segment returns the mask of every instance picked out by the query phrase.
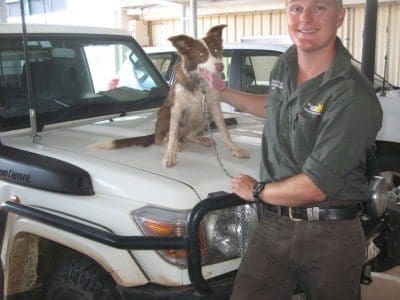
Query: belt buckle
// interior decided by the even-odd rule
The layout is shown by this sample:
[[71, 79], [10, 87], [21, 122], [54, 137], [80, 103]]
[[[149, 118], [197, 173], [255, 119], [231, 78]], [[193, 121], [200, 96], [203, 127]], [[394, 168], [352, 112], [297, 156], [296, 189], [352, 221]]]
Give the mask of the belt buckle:
[[289, 218], [293, 221], [297, 222], [302, 221], [304, 220], [302, 219], [293, 217], [292, 212], [292, 207], [288, 207]]
[[307, 219], [310, 221], [319, 221], [320, 209], [319, 207], [310, 207], [308, 208], [307, 209]]

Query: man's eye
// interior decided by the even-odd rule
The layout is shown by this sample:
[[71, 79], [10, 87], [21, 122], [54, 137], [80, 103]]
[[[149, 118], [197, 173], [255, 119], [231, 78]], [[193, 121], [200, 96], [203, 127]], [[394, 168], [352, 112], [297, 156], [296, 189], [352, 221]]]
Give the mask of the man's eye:
[[297, 6], [294, 6], [290, 8], [290, 12], [293, 14], [298, 14], [302, 12], [302, 8]]
[[316, 6], [315, 9], [317, 12], [322, 11], [324, 11], [326, 8], [323, 6]]

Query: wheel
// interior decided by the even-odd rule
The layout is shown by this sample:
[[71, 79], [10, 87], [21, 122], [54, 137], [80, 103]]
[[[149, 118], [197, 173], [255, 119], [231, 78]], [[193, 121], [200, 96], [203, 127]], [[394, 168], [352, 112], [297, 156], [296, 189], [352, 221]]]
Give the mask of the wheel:
[[100, 266], [90, 259], [77, 255], [73, 255], [65, 258], [59, 262], [50, 276], [47, 284], [44, 288], [45, 299], [52, 300], [117, 300], [121, 299], [118, 293], [115, 283], [110, 275], [103, 270]]

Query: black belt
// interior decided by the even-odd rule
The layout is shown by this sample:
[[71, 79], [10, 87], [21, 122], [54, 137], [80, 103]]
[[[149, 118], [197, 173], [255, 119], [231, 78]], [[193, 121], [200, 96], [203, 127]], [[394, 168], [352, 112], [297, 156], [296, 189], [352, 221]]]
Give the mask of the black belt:
[[294, 207], [278, 206], [267, 204], [262, 205], [269, 211], [285, 216], [289, 217], [292, 221], [302, 221], [306, 220], [311, 221], [329, 221], [350, 220], [354, 219], [358, 216], [359, 210], [358, 206], [356, 204], [340, 206], [331, 206], [326, 208], [314, 207]]

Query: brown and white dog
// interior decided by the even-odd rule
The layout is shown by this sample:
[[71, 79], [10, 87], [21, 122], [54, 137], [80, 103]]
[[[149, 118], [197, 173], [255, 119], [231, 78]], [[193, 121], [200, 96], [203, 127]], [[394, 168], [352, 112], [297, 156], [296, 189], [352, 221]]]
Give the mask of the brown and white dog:
[[204, 77], [219, 76], [224, 67], [222, 61], [222, 31], [227, 25], [219, 25], [211, 28], [203, 39], [195, 39], [185, 35], [171, 36], [169, 40], [177, 50], [182, 59], [175, 67], [175, 79], [164, 103], [160, 108], [155, 126], [155, 133], [150, 135], [114, 140], [109, 142], [94, 144], [95, 148], [110, 149], [119, 148], [134, 145], [148, 146], [154, 143], [161, 144], [168, 139], [167, 150], [161, 163], [166, 167], [173, 167], [176, 163], [177, 152], [180, 148], [181, 142], [192, 142], [212, 147], [213, 142], [210, 138], [203, 136], [206, 126], [203, 99], [205, 94], [205, 100], [212, 117], [222, 135], [223, 141], [230, 152], [235, 156], [248, 159], [250, 153], [237, 147], [231, 139], [224, 122], [219, 102], [218, 94]]

